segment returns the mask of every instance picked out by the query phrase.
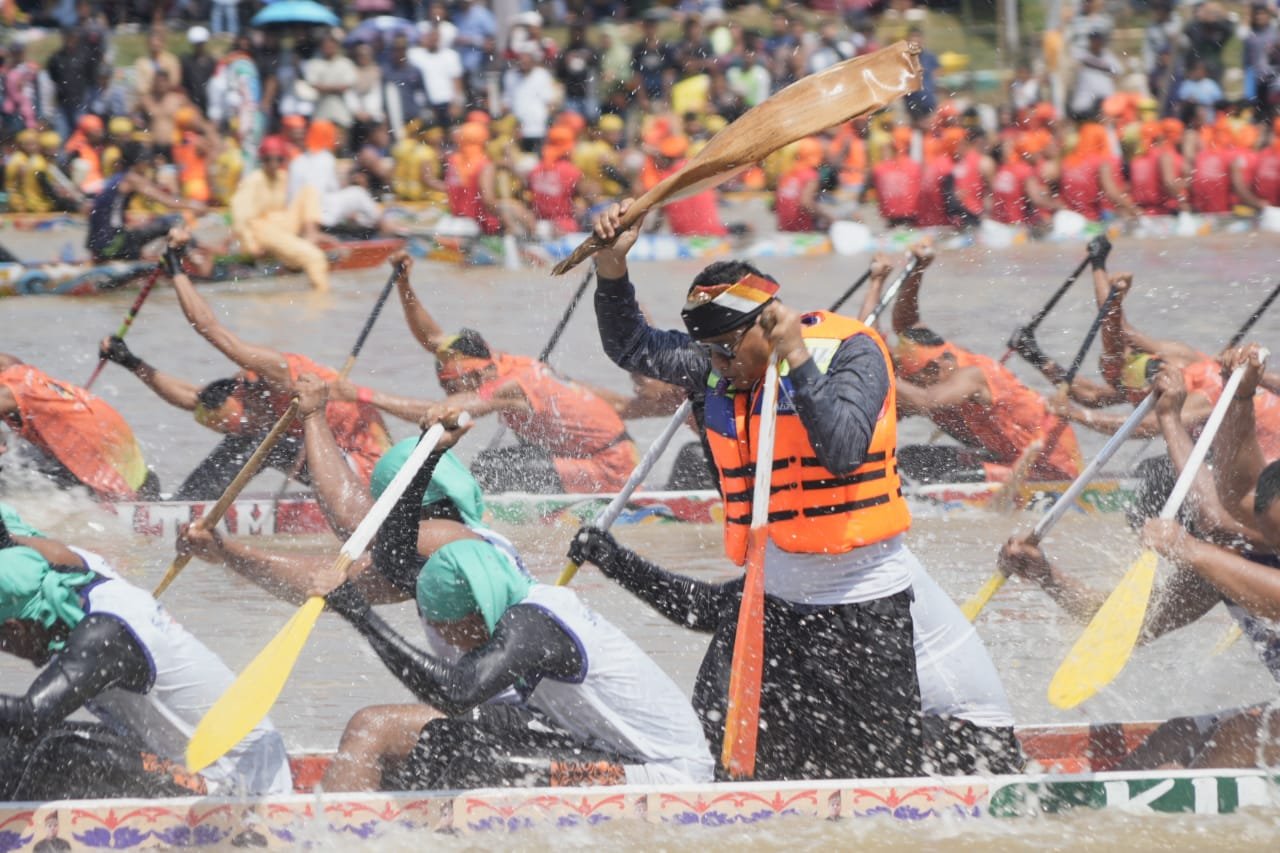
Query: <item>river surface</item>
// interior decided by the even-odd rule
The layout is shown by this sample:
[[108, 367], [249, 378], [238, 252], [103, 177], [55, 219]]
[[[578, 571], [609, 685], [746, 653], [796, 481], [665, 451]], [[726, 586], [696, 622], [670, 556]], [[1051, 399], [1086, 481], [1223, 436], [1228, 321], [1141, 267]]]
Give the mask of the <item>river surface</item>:
[[[1049, 678], [1079, 631], [1038, 588], [1014, 580], [1000, 593], [978, 623], [1022, 723], [1154, 719], [1258, 702], [1276, 696], [1276, 686], [1245, 641], [1214, 657], [1212, 648], [1229, 624], [1221, 606], [1198, 623], [1141, 649], [1112, 687], [1073, 711], [1055, 710], [1044, 697]], [[1280, 242], [1275, 236], [1235, 235], [1182, 240], [1117, 242], [1109, 266], [1137, 274], [1126, 308], [1138, 328], [1214, 352], [1268, 292]], [[935, 330], [974, 350], [999, 357], [1011, 328], [1030, 317], [1084, 254], [1080, 246], [1026, 245], [998, 252], [976, 249], [941, 252], [923, 287], [923, 315]], [[340, 366], [386, 276], [382, 269], [336, 274], [332, 294], [316, 295], [296, 276], [209, 287], [204, 292], [228, 326], [249, 340]], [[474, 326], [497, 348], [536, 355], [567, 303], [581, 273], [557, 279], [540, 270], [463, 269], [419, 261], [412, 276], [420, 296], [445, 327]], [[342, 620], [325, 614], [272, 715], [292, 749], [333, 749], [348, 716], [364, 705], [408, 701], [410, 697]], [[963, 831], [941, 825], [929, 837], [841, 828], [841, 839], [888, 849], [925, 845], [960, 849], [1034, 845], [1053, 847], [1101, 837], [1136, 848], [1263, 845], [1275, 833], [1275, 814], [1206, 821], [1191, 818], [1157, 826], [1111, 816]], [[117, 326], [133, 298], [132, 292], [92, 299], [26, 298], [0, 300], [0, 351], [11, 352], [58, 377], [82, 384], [94, 366], [97, 340]], [[167, 594], [164, 602], [179, 620], [239, 671], [294, 610], [224, 569], [195, 562]], [[172, 558], [171, 543], [123, 535], [90, 500], [37, 486], [10, 465], [0, 478], [0, 494], [51, 534], [107, 555], [125, 576], [149, 589]], [[959, 601], [990, 575], [1000, 542], [1035, 522], [1032, 515], [962, 512], [919, 517], [908, 542], [934, 576]], [[166, 488], [172, 488], [218, 440], [185, 413], [169, 407], [122, 370], [111, 365], [93, 389], [123, 412]], [[688, 691], [705, 645], [703, 638], [674, 627], [587, 568], [574, 583], [583, 598], [635, 638]], [[160, 368], [202, 384], [234, 370], [186, 325], [170, 290], [154, 293], [128, 337], [136, 353]], [[1114, 584], [1140, 549], [1120, 517], [1071, 514], [1049, 536], [1045, 550], [1064, 567], [1102, 588]], [[430, 359], [409, 335], [393, 297], [354, 370], [356, 381], [408, 395], [439, 396]], [[711, 579], [731, 577], [714, 527], [641, 525], [618, 530], [622, 541], [670, 568]], [[783, 301], [800, 308], [824, 307], [865, 269], [866, 259], [830, 256], [760, 262], [781, 280]], [[629, 381], [601, 352], [588, 299], [570, 324], [551, 362], [572, 377], [626, 392]], [[700, 263], [637, 264], [631, 269], [645, 306], [659, 325], [676, 326], [685, 288]], [[1041, 345], [1062, 362], [1070, 359], [1095, 311], [1086, 275], [1040, 328]], [[699, 842], [773, 848], [796, 841], [810, 847], [832, 841], [831, 829], [814, 824], [796, 835], [687, 834], [645, 828], [645, 842], [684, 850]], [[507, 529], [539, 578], [555, 580], [572, 529], [552, 525]], [[3, 233], [8, 248], [25, 257], [50, 257], [82, 235], [73, 230], [50, 234]], [[0, 691], [20, 693], [32, 673], [24, 664], [0, 660]], [[1280, 310], [1259, 322], [1251, 337], [1280, 350]], [[325, 537], [262, 543], [332, 555], [335, 545]], [[486, 444], [494, 425], [482, 422], [459, 450], [465, 458]], [[931, 425], [914, 419], [903, 425], [901, 443], [928, 440]], [[1159, 442], [1120, 451], [1116, 469], [1161, 450]], [[641, 446], [657, 435], [662, 418], [630, 425]], [[388, 608], [394, 621], [413, 632], [412, 608]], [[274, 492], [282, 476], [268, 471], [251, 490]], [[1012, 368], [1041, 391], [1049, 388], [1015, 358]], [[590, 835], [555, 836], [570, 847], [590, 846]], [[1103, 443], [1097, 435], [1080, 434], [1086, 457]], [[413, 433], [411, 424], [388, 421], [397, 438]], [[638, 842], [624, 831], [605, 843]], [[1087, 826], [1088, 831], [1063, 837], [1066, 826]], [[1096, 372], [1096, 348], [1085, 369]]]

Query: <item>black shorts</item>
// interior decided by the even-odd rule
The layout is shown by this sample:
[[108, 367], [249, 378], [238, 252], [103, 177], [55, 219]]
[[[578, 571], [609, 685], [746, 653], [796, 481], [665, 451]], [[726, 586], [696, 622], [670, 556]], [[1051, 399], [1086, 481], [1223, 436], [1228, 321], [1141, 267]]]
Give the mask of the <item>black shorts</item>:
[[90, 248], [95, 259], [99, 261], [116, 260], [139, 260], [146, 245], [167, 235], [171, 229], [182, 222], [182, 216], [172, 215], [158, 217], [150, 222], [137, 228], [122, 228], [103, 242], [95, 249], [91, 243]]
[[625, 776], [621, 757], [590, 748], [548, 718], [524, 705], [486, 704], [458, 716], [434, 720], [425, 725], [409, 758], [399, 767], [384, 776], [384, 787], [390, 790], [451, 790], [484, 787], [570, 786], [624, 784]]
[[[806, 607], [765, 596], [765, 656], [755, 778], [759, 780], [917, 776], [923, 772], [920, 696], [910, 610], [910, 591], [863, 603], [824, 607]], [[720, 756], [736, 619], [736, 614], [722, 619], [695, 681], [694, 703], [715, 756]]]
[[960, 718], [925, 716], [923, 722], [924, 746], [927, 772], [931, 775], [959, 775], [1016, 774], [1024, 771], [1025, 758], [1012, 726], [1002, 727], [981, 727]]

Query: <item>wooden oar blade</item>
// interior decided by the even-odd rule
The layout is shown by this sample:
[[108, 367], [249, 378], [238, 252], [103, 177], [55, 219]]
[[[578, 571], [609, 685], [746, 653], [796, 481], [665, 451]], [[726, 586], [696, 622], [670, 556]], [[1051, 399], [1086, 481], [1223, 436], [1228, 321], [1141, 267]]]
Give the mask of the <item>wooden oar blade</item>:
[[1048, 699], [1056, 707], [1066, 709], [1075, 707], [1112, 681], [1126, 665], [1139, 637], [1156, 575], [1158, 559], [1154, 551], [1147, 550], [1135, 561], [1114, 591], [1095, 615], [1054, 675], [1048, 690]]
[[[784, 146], [854, 118], [883, 108], [899, 97], [920, 89], [921, 69], [917, 49], [902, 41], [862, 57], [843, 61], [793, 83], [750, 110], [716, 134], [685, 168], [661, 181], [634, 202], [622, 219], [623, 231], [648, 211], [674, 199], [714, 187]], [[552, 270], [557, 276], [568, 271], [607, 244], [592, 235]]]
[[732, 778], [750, 778], [754, 775], [764, 654], [764, 613], [763, 566], [767, 528], [752, 528], [749, 534], [747, 570], [735, 637], [733, 665], [731, 673], [721, 762]]
[[997, 571], [989, 579], [960, 609], [968, 622], [974, 622], [982, 610], [1005, 583], [1008, 578], [1001, 572]]
[[187, 749], [187, 766], [193, 772], [198, 772], [224, 755], [252, 731], [266, 716], [278, 697], [324, 607], [324, 599], [312, 596], [247, 667], [198, 724]]

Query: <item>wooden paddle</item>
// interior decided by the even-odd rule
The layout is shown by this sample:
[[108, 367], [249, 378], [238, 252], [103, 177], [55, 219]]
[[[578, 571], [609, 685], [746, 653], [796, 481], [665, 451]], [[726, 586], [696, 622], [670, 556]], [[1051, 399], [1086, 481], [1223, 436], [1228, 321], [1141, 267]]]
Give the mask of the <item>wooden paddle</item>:
[[[115, 337], [123, 338], [128, 332], [141, 307], [148, 297], [161, 273], [162, 267], [158, 264], [149, 276], [115, 334]], [[98, 364], [83, 387], [86, 391], [90, 389], [105, 367], [108, 362], [107, 358], [101, 356]]]
[[[1054, 292], [1046, 303], [1027, 325], [1014, 331], [1015, 338], [1020, 335], [1033, 334], [1038, 327], [1076, 281], [1090, 262], [1093, 253], [1091, 250], [1059, 288]], [[1016, 346], [1010, 345], [999, 361], [1004, 365], [1016, 350]], [[1101, 235], [1093, 240], [1105, 242], [1108, 252], [1110, 246], [1109, 241], [1105, 235]], [[1015, 344], [1017, 340], [1011, 340], [1011, 344]]]
[[[1055, 673], [1048, 690], [1049, 701], [1058, 708], [1073, 708], [1113, 680], [1123, 668], [1131, 655], [1142, 628], [1154, 583], [1158, 560], [1154, 550], [1146, 549], [1131, 566], [1112, 593], [1097, 612]], [[1243, 376], [1245, 366], [1240, 366], [1231, 374], [1159, 516], [1166, 520], [1175, 518], [1209, 449]]]
[[[918, 90], [922, 76], [917, 50], [903, 41], [863, 57], [843, 61], [791, 84], [747, 112], [715, 135], [681, 170], [665, 178], [640, 197], [623, 214], [616, 233], [622, 234], [649, 211], [671, 200], [715, 186], [790, 143], [884, 107], [902, 95]], [[612, 241], [602, 241], [593, 234], [553, 269], [555, 275], [563, 274]]]
[[722, 765], [733, 779], [749, 779], [754, 775], [764, 654], [764, 563], [768, 532], [768, 513], [777, 409], [778, 375], [776, 354], [771, 354], [765, 377], [756, 452], [752, 515], [747, 548], [746, 572], [736, 631], [730, 679], [724, 741], [721, 758]]
[[[276, 444], [292, 427], [298, 413], [299, 401], [295, 396], [287, 408], [240, 470], [210, 511], [196, 522], [202, 529], [211, 530], [217, 525], [245, 487], [259, 471]], [[179, 555], [174, 560], [152, 594], [155, 599], [162, 595], [191, 560], [192, 555]]]
[[[223, 756], [254, 729], [275, 703], [324, 607], [324, 597], [312, 596], [244, 670], [199, 723], [188, 745], [186, 757], [189, 770], [198, 772]], [[368, 547], [385, 519], [445, 433], [444, 425], [436, 424], [426, 431], [405, 463], [343, 546], [334, 564], [334, 571], [343, 576]], [[459, 426], [464, 426], [469, 417], [464, 413], [459, 419]]]
[[[607, 531], [617, 519], [631, 496], [648, 475], [669, 444], [672, 438], [686, 420], [692, 408], [692, 400], [686, 399], [678, 408], [659, 436], [647, 450], [638, 464], [632, 472], [624, 486], [601, 513], [591, 523], [598, 529]], [[557, 580], [557, 585], [563, 586], [569, 584], [580, 568], [580, 564], [570, 560]]]
[[[589, 286], [595, 274], [595, 268], [594, 263], [584, 277], [572, 296], [570, 302], [563, 313], [546, 344], [538, 356], [538, 360], [545, 363], [550, 357]], [[505, 422], [499, 421], [499, 427], [490, 440], [486, 449], [491, 450], [496, 449], [501, 443], [506, 434], [507, 428]]]
[[1255, 311], [1248, 318], [1231, 338], [1226, 347], [1228, 349], [1236, 347], [1244, 338], [1277, 298], [1280, 297], [1280, 284], [1277, 285]]
[[[1085, 469], [1037, 523], [1026, 541], [1033, 545], [1038, 545], [1056, 523], [1069, 511], [1086, 488], [1096, 477], [1155, 405], [1155, 395], [1149, 394], [1136, 408]], [[1008, 576], [997, 570], [972, 598], [965, 602], [961, 609], [967, 619], [972, 622], [1006, 581]]]

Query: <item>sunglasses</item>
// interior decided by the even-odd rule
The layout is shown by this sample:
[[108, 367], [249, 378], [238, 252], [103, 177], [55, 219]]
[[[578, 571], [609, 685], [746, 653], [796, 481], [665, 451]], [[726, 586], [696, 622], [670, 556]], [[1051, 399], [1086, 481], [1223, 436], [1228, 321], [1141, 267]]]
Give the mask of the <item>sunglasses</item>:
[[707, 357], [720, 357], [726, 360], [734, 360], [737, 351], [741, 346], [747, 334], [756, 324], [752, 323], [741, 330], [732, 342], [728, 343], [701, 341], [695, 343]]

